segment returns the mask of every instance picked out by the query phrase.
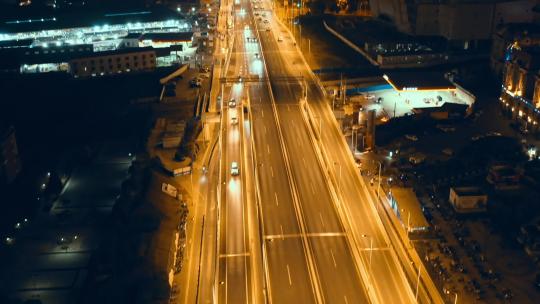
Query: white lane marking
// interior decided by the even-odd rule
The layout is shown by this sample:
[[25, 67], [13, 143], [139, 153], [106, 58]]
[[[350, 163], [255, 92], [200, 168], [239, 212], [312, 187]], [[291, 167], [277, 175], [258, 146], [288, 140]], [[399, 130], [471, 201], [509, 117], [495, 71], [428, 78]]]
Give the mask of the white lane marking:
[[287, 269], [288, 276], [289, 282], [289, 283], [292, 287], [292, 281], [290, 271], [289, 265], [288, 264], [286, 265]]
[[262, 108], [261, 111], [261, 116], [264, 117], [264, 112]]
[[315, 194], [315, 189], [313, 183], [312, 182], [310, 183], [311, 187], [312, 193]]
[[345, 233], [339, 232], [328, 232], [326, 233], [317, 233], [297, 234], [277, 235], [265, 235], [264, 238], [265, 239], [289, 238], [314, 237], [346, 237]]
[[265, 125], [263, 125], [264, 133], [266, 134], [267, 133], [267, 129]]
[[349, 303], [346, 295], [344, 295], [345, 304], [348, 304]]
[[302, 158], [304, 165], [305, 167], [306, 165], [306, 163], [305, 158]]
[[267, 146], [267, 153], [270, 154], [270, 149], [268, 143]]
[[280, 228], [282, 239], [283, 241], [285, 239], [282, 225], [280, 223]]
[[272, 177], [274, 177], [273, 169], [272, 166], [270, 166], [271, 174]]
[[279, 206], [277, 194], [275, 191], [274, 195], [275, 193], [275, 198], [276, 206]]
[[332, 250], [330, 249], [331, 256], [334, 264], [335, 268], [337, 268], [337, 264], [335, 258], [335, 257]]
[[290, 113], [290, 107], [291, 106], [287, 105], [287, 109]]
[[320, 217], [320, 218], [321, 223], [324, 229], [325, 226], [324, 221], [322, 215], [322, 213], [319, 213]]

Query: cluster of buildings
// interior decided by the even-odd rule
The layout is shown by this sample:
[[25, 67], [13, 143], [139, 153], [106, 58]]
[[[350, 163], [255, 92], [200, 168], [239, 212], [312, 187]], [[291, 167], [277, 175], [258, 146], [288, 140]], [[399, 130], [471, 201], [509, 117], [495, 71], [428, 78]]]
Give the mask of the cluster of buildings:
[[391, 21], [399, 31], [416, 36], [436, 36], [443, 37], [450, 42], [450, 46], [455, 49], [476, 49], [489, 48], [489, 42], [499, 26], [505, 24], [519, 22], [532, 22], [538, 18], [537, 12], [539, 8], [535, 0], [493, 0], [481, 1], [459, 0], [447, 0], [439, 1], [431, 0], [421, 1], [399, 0], [369, 0], [372, 16], [382, 17]]
[[195, 62], [200, 42], [198, 38], [208, 30], [197, 25], [195, 9], [192, 14], [183, 14], [180, 7], [175, 10], [163, 7], [144, 10], [135, 10], [118, 12], [90, 11], [80, 10], [75, 12], [38, 16], [32, 15], [8, 19], [0, 25], [0, 72], [19, 73], [66, 72], [76, 77], [100, 76], [137, 71], [152, 70], [156, 68]]
[[[540, 114], [540, 5], [534, 0], [493, 0], [479, 1], [457, 0], [431, 1], [387, 0], [369, 0], [370, 10], [375, 20], [364, 21], [341, 18], [325, 20], [326, 29], [359, 52], [374, 65], [382, 69], [389, 69], [433, 66], [449, 63], [455, 64], [469, 60], [489, 59], [491, 69], [502, 82], [500, 99], [501, 107], [507, 115], [515, 120], [517, 128], [524, 134], [539, 132]], [[464, 100], [470, 99], [468, 94], [462, 94]], [[409, 92], [417, 86], [404, 88]]]

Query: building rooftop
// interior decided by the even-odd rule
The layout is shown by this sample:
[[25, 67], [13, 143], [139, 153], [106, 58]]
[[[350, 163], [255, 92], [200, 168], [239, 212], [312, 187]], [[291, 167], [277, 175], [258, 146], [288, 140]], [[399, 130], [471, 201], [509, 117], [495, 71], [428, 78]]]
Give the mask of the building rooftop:
[[183, 41], [192, 41], [193, 33], [194, 32], [179, 32], [175, 33], [145, 33], [139, 36], [139, 40], [149, 40], [166, 42]]
[[478, 187], [454, 187], [452, 188], [455, 193], [461, 196], [482, 196], [486, 194]]
[[108, 51], [96, 52], [94, 52], [83, 57], [79, 57], [78, 59], [92, 58], [96, 58], [106, 56], [117, 55], [121, 55], [135, 53], [146, 52], [150, 51], [154, 51], [156, 50], [152, 47], [136, 47], [132, 48], [126, 48]]
[[397, 211], [401, 220], [404, 225], [409, 225], [410, 229], [426, 228], [430, 226], [423, 213], [421, 209], [421, 206], [412, 188], [391, 187], [392, 195], [398, 206], [397, 205], [398, 210]]
[[10, 48], [0, 49], [0, 68], [11, 68], [11, 69], [20, 67], [20, 65], [25, 64], [54, 63], [67, 62], [72, 59], [87, 56], [94, 54], [92, 45], [85, 44], [83, 45], [66, 45], [57, 47], [53, 45], [46, 48], [41, 47], [27, 48], [19, 47], [21, 48]]
[[456, 86], [446, 78], [445, 78], [443, 74], [439, 72], [389, 72], [382, 77], [398, 91], [431, 90], [451, 90], [456, 89]]
[[32, 39], [23, 39], [21, 40], [14, 40], [4, 41], [0, 41], [0, 49], [11, 48], [20, 48], [29, 47], [32, 45], [33, 41]]

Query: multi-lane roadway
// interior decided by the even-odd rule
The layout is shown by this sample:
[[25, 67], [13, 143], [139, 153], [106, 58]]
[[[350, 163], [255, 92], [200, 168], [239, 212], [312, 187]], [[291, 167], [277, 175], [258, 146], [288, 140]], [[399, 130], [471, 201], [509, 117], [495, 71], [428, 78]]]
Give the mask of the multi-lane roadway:
[[[310, 73], [289, 33], [273, 16], [269, 3], [235, 0], [234, 13], [233, 48], [221, 95], [222, 111], [220, 183], [218, 269], [215, 285], [218, 303], [257, 303], [264, 294], [271, 303], [412, 303], [416, 301], [414, 293], [375, 209], [376, 205], [356, 172], [346, 145], [325, 102], [324, 95]], [[316, 115], [318, 128], [311, 127], [300, 103], [306, 93], [312, 114]], [[233, 161], [239, 166], [239, 175], [230, 174]], [[235, 99], [237, 107], [228, 107], [229, 101]], [[263, 270], [259, 274], [256, 267], [260, 261]], [[320, 139], [313, 135], [319, 131]]]

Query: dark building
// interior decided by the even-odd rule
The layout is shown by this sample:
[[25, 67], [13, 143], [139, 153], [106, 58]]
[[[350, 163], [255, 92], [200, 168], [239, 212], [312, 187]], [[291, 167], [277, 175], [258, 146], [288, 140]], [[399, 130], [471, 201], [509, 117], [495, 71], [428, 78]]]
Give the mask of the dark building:
[[0, 184], [8, 184], [12, 182], [17, 176], [21, 170], [21, 164], [16, 139], [15, 130], [13, 126], [10, 126], [5, 128], [0, 129]]

